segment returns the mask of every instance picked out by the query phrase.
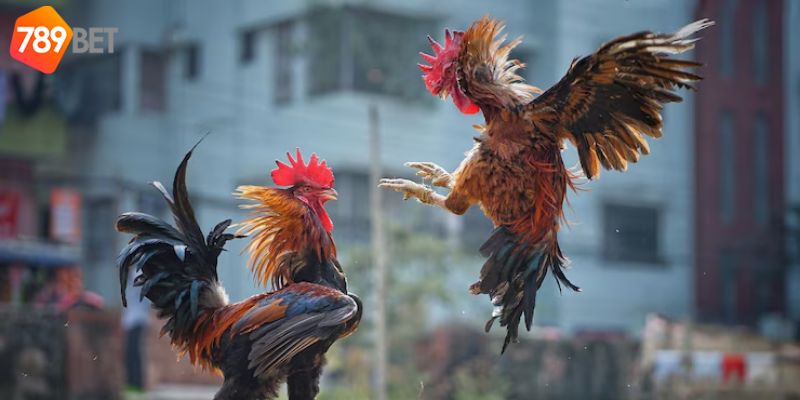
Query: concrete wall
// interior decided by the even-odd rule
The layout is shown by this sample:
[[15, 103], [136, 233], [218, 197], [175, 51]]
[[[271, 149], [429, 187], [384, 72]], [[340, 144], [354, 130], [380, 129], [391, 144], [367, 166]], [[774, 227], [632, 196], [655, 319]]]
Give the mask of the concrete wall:
[[[631, 166], [625, 173], [603, 171], [599, 179], [583, 185], [587, 190], [570, 196], [571, 209], [566, 216], [573, 224], [561, 236], [565, 253], [571, 257], [574, 268], [569, 271], [570, 277], [585, 290], [579, 294], [566, 294], [558, 300], [560, 324], [570, 330], [593, 329], [634, 330], [643, 325], [645, 313], [660, 312], [673, 317], [686, 317], [690, 315], [692, 301], [691, 294], [692, 247], [693, 149], [692, 93], [683, 91], [684, 103], [667, 105], [664, 115], [664, 136], [658, 140], [649, 140], [652, 153]], [[611, 3], [600, 1], [560, 1], [558, 56], [559, 68], [565, 70], [574, 55], [589, 53], [606, 41], [617, 36], [642, 30], [673, 31], [694, 19], [689, 2], [660, 1]], [[662, 264], [621, 263], [605, 260], [603, 256], [603, 205], [607, 203], [654, 206], [659, 209], [659, 248]], [[578, 159], [572, 148], [565, 152], [567, 165], [575, 165]]]

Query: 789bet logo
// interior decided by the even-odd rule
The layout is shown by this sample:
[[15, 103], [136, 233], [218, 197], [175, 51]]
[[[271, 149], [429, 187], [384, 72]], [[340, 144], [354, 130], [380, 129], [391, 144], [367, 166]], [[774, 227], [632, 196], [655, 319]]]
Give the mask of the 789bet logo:
[[16, 20], [9, 49], [11, 57], [37, 70], [47, 74], [54, 72], [71, 43], [72, 47], [72, 52], [76, 54], [89, 53], [93, 54], [114, 53], [114, 38], [119, 29], [110, 27], [92, 27], [88, 28], [70, 27], [52, 6], [44, 6], [21, 16]]

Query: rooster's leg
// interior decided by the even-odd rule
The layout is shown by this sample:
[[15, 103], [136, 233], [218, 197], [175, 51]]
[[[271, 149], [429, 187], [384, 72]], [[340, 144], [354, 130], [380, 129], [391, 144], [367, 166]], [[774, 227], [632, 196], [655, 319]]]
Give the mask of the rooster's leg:
[[435, 205], [447, 210], [445, 203], [446, 197], [435, 192], [429, 187], [425, 185], [416, 183], [406, 179], [391, 179], [385, 178], [380, 180], [379, 187], [391, 189], [404, 194], [404, 199], [408, 199], [415, 196], [421, 203]]
[[455, 181], [452, 175], [439, 165], [429, 162], [409, 162], [404, 164], [408, 167], [414, 168], [420, 170], [415, 174], [424, 178], [422, 179], [430, 179], [433, 186], [443, 187], [445, 188], [452, 189]]
[[322, 370], [322, 365], [324, 362], [324, 356], [320, 355], [315, 352], [307, 352], [294, 358], [291, 363], [290, 370], [287, 381], [288, 396], [289, 400], [308, 400], [315, 399], [319, 391], [319, 381]]

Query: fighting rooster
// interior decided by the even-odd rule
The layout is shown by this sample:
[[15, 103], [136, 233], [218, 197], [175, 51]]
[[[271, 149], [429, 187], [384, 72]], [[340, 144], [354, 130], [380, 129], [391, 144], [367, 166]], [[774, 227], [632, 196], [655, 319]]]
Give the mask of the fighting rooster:
[[[336, 199], [332, 170], [314, 154], [306, 165], [298, 149], [295, 160], [289, 155], [290, 166], [277, 160], [278, 168], [271, 173], [274, 184], [288, 188], [245, 186], [237, 188], [238, 197], [255, 202], [247, 206], [254, 211], [237, 234], [225, 233], [232, 220], [221, 221], [204, 239], [194, 215], [185, 183], [186, 170], [193, 148], [183, 159], [174, 177], [171, 196], [159, 181], [154, 183], [170, 207], [176, 227], [147, 214], [127, 212], [118, 218], [116, 225], [118, 231], [135, 235], [118, 257], [122, 300], [126, 306], [125, 285], [131, 267], [137, 272], [134, 284], [141, 287], [141, 296], [150, 299], [159, 316], [166, 320], [162, 330], [181, 354], [188, 353], [193, 364], [220, 370], [226, 379], [214, 399], [221, 400], [274, 398], [280, 383], [287, 380], [289, 399], [313, 399], [319, 391], [318, 383], [326, 351], [335, 341], [352, 333], [358, 326], [362, 313], [361, 301], [354, 295], [348, 294], [345, 276], [336, 258], [336, 248], [331, 236], [333, 225], [324, 207], [326, 201]], [[231, 305], [218, 279], [217, 260], [227, 241], [244, 236], [250, 236], [251, 267], [260, 283], [273, 285], [274, 292], [260, 294]]]
[[460, 215], [476, 202], [497, 228], [479, 250], [487, 259], [480, 273], [480, 279], [469, 288], [473, 294], [488, 294], [495, 309], [486, 326], [487, 332], [496, 318], [507, 330], [503, 352], [511, 341], [517, 341], [519, 323], [524, 314], [526, 329], [531, 329], [537, 291], [550, 269], [560, 285], [579, 291], [565, 276], [566, 260], [559, 247], [557, 235], [563, 215], [562, 207], [568, 187], [574, 189], [577, 174], [566, 168], [560, 153], [566, 140], [577, 148], [583, 173], [590, 179], [597, 177], [601, 168], [622, 170], [650, 151], [644, 136], [660, 138], [662, 126], [660, 111], [665, 103], [682, 101], [674, 90], [688, 87], [701, 77], [685, 70], [700, 65], [696, 62], [669, 57], [693, 48], [692, 34], [713, 24], [706, 20], [697, 21], [672, 34], [641, 32], [618, 38], [604, 44], [593, 54], [573, 61], [566, 75], [545, 93], [527, 84], [515, 72], [524, 65], [508, 57], [511, 50], [522, 41], [518, 38], [505, 44], [502, 22], [485, 17], [470, 26], [465, 32], [445, 32], [444, 46], [429, 38], [435, 55], [420, 54], [430, 65], [420, 64], [425, 84], [431, 94], [445, 98], [449, 95], [459, 110], [468, 115], [482, 110], [486, 125], [476, 127], [480, 133], [474, 146], [453, 175], [432, 162], [413, 162], [405, 165], [420, 170], [416, 173], [438, 186], [450, 189], [446, 196], [434, 192], [430, 187], [403, 179], [382, 179], [380, 185]]

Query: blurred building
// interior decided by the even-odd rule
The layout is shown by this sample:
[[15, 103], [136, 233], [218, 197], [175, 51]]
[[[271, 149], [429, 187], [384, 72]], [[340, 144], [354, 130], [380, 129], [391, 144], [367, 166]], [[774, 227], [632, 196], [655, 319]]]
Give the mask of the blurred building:
[[[786, 170], [784, 178], [787, 203], [796, 210], [794, 224], [800, 224], [800, 160], [797, 156], [797, 152], [800, 147], [800, 2], [787, 0], [785, 5], [783, 25], [785, 61], [784, 76], [785, 89], [784, 118], [786, 137], [784, 145], [784, 163]], [[800, 237], [796, 236], [790, 239], [789, 248], [791, 255], [785, 290], [788, 312], [800, 332]]]
[[[6, 51], [0, 54], [0, 303], [19, 303], [33, 301], [44, 287], [55, 280], [56, 270], [76, 268], [80, 265], [80, 245], [82, 236], [81, 217], [81, 194], [75, 181], [59, 167], [69, 154], [67, 121], [50, 101], [45, 77], [33, 70], [11, 59]], [[0, 7], [0, 42], [4, 48], [8, 47], [15, 19], [29, 9], [30, 5], [19, 2], [8, 2]]]
[[784, 225], [789, 203], [797, 201], [797, 161], [784, 161], [784, 155], [791, 160], [794, 155], [788, 151], [797, 140], [796, 116], [786, 119], [797, 99], [797, 50], [791, 50], [791, 30], [798, 22], [791, 2], [711, 0], [699, 2], [698, 15], [713, 17], [719, 23], [698, 46], [698, 58], [707, 65], [706, 79], [699, 87], [696, 106], [696, 150], [694, 160], [697, 216], [695, 220], [696, 248], [694, 273], [696, 316], [701, 320], [753, 325], [770, 315], [786, 315], [787, 307], [786, 287], [788, 267]]
[[[117, 212], [133, 208], [158, 211], [158, 201], [144, 183], [155, 178], [167, 181], [181, 154], [208, 130], [212, 133], [196, 154], [189, 178], [202, 223], [208, 226], [223, 218], [239, 217], [229, 193], [238, 183], [265, 183], [271, 161], [297, 145], [306, 151], [319, 151], [336, 169], [340, 200], [331, 205], [340, 243], [368, 241], [367, 178], [367, 109], [371, 103], [378, 107], [387, 175], [408, 175], [401, 165], [406, 160], [433, 160], [453, 170], [471, 144], [471, 124], [480, 120], [459, 115], [455, 108], [428, 95], [418, 80], [416, 52], [426, 49], [425, 34], [439, 34], [443, 26], [462, 27], [486, 13], [508, 20], [509, 34], [527, 36], [516, 55], [529, 64], [526, 77], [543, 88], [561, 78], [573, 56], [589, 53], [607, 39], [641, 29], [672, 30], [691, 20], [692, 4], [672, 1], [628, 2], [608, 6], [606, 2], [506, 2], [490, 5], [456, 2], [432, 5], [427, 2], [272, 2], [240, 1], [231, 3], [86, 1], [74, 3], [70, 22], [82, 26], [117, 26], [117, 55], [73, 60], [60, 71], [67, 87], [82, 87], [75, 117], [87, 126], [79, 168], [87, 177], [87, 221], [111, 220]], [[677, 317], [688, 316], [691, 302], [691, 150], [691, 93], [686, 103], [667, 108], [665, 139], [654, 145], [655, 151], [624, 175], [607, 172], [599, 182], [586, 185], [592, 192], [571, 197], [573, 226], [562, 234], [566, 252], [573, 257], [572, 278], [589, 289], [583, 293], [559, 296], [551, 282], [540, 296], [539, 323], [557, 325], [572, 331], [600, 329], [625, 333], [641, 325], [646, 312], [656, 311]], [[453, 236], [473, 258], [452, 281], [452, 291], [465, 294], [480, 265], [476, 250], [491, 228], [477, 209], [461, 219], [415, 205], [402, 205], [397, 195], [386, 193], [389, 222]], [[116, 292], [110, 258], [123, 238], [106, 234], [108, 227], [96, 221], [86, 227], [101, 232], [90, 234], [86, 261], [94, 287], [113, 298]], [[222, 278], [235, 299], [255, 291], [236, 247], [223, 259]], [[468, 309], [475, 321], [485, 318], [489, 309], [479, 306]], [[573, 152], [567, 152], [571, 165], [576, 162]]]
[[[692, 302], [692, 257], [694, 249], [692, 226], [694, 193], [692, 163], [694, 121], [692, 116], [693, 92], [683, 91], [684, 102], [666, 106], [664, 113], [664, 138], [650, 141], [652, 152], [624, 173], [604, 171], [599, 179], [583, 186], [590, 191], [570, 195], [567, 217], [573, 224], [561, 234], [565, 253], [572, 259], [571, 279], [584, 289], [581, 294], [565, 293], [555, 300], [558, 324], [572, 332], [599, 331], [634, 333], [641, 327], [647, 312], [657, 312], [677, 318], [690, 317]], [[574, 56], [592, 53], [602, 43], [619, 35], [644, 30], [673, 31], [694, 19], [694, 1], [609, 2], [599, 1], [559, 1], [555, 16], [555, 51], [546, 57], [557, 61], [552, 74], [560, 76]], [[565, 152], [567, 165], [575, 165], [578, 159], [572, 148]]]
[[[460, 115], [453, 105], [429, 96], [419, 78], [417, 51], [428, 49], [425, 35], [442, 36], [442, 27], [462, 28], [486, 13], [507, 20], [509, 36], [524, 35], [526, 40], [513, 54], [529, 65], [523, 75], [536, 86], [547, 88], [563, 75], [573, 57], [590, 53], [609, 38], [640, 30], [672, 31], [700, 16], [723, 21], [716, 2], [653, 0], [647, 2], [598, 0], [473, 2], [464, 0], [432, 3], [423, 0], [325, 1], [290, 2], [243, 0], [228, 2], [76, 0], [57, 8], [71, 25], [118, 27], [113, 55], [67, 56], [49, 82], [48, 101], [59, 112], [47, 122], [63, 128], [31, 128], [47, 149], [21, 150], [22, 136], [0, 135], [0, 165], [2, 187], [0, 200], [37, 210], [50, 210], [52, 189], [68, 189], [79, 194], [83, 224], [80, 235], [80, 253], [71, 261], [84, 267], [87, 284], [113, 304], [119, 301], [114, 256], [127, 238], [113, 232], [112, 220], [122, 211], [137, 210], [166, 216], [166, 209], [148, 181], [170, 181], [181, 156], [206, 132], [212, 133], [198, 149], [190, 165], [188, 182], [199, 220], [206, 230], [221, 219], [243, 217], [230, 193], [239, 184], [266, 184], [273, 160], [298, 146], [305, 152], [316, 151], [335, 168], [340, 199], [329, 206], [345, 258], [350, 245], [369, 241], [368, 181], [368, 108], [378, 108], [384, 166], [387, 176], [411, 176], [401, 163], [411, 160], [435, 161], [452, 171], [476, 135], [470, 126], [481, 119]], [[712, 285], [714, 296], [721, 297], [720, 281], [700, 280], [698, 261], [712, 253], [715, 272], [720, 249], [706, 244], [707, 226], [696, 222], [720, 205], [697, 202], [716, 199], [716, 175], [704, 175], [700, 165], [722, 163], [718, 147], [697, 142], [698, 113], [710, 100], [695, 104], [695, 94], [683, 91], [685, 102], [666, 107], [664, 137], [651, 143], [653, 152], [625, 173], [604, 172], [599, 180], [584, 185], [589, 191], [570, 195], [569, 227], [562, 231], [563, 248], [573, 261], [569, 275], [585, 292], [561, 294], [549, 278], [537, 303], [537, 324], [558, 326], [570, 332], [636, 333], [649, 311], [679, 318], [718, 312], [694, 285]], [[449, 216], [439, 210], [403, 202], [398, 194], [386, 192], [387, 223], [445, 236], [468, 254], [449, 285], [468, 320], [483, 321], [490, 313], [486, 299], [468, 296], [466, 288], [476, 277], [482, 262], [476, 251], [492, 228], [476, 207], [463, 217]], [[234, 300], [257, 291], [240, 252], [244, 243], [233, 242], [220, 261], [220, 275]], [[768, 214], [777, 218], [784, 193], [798, 198], [797, 162], [769, 153], [768, 165], [781, 175], [768, 202]], [[770, 110], [766, 136], [778, 139], [783, 113]], [[17, 211], [16, 215], [35, 232], [32, 214], [49, 221], [46, 211]], [[701, 34], [711, 42], [732, 29], [723, 24]], [[769, 1], [768, 22], [773, 36], [780, 10]], [[755, 2], [741, 0], [735, 4], [743, 22]], [[0, 58], [2, 72], [30, 70]], [[785, 125], [793, 127], [795, 147], [798, 121], [787, 112]], [[749, 43], [754, 34], [737, 32], [736, 43]], [[578, 163], [573, 148], [564, 151], [569, 166]], [[768, 56], [783, 52], [769, 36]], [[717, 67], [711, 62], [702, 75], [717, 75]], [[19, 13], [18, 7], [3, 18], [4, 26]], [[772, 231], [764, 231], [759, 243], [769, 243]], [[434, 318], [453, 318], [451, 307]], [[797, 89], [793, 89], [789, 103], [797, 105]], [[1, 129], [14, 121], [10, 110]], [[783, 78], [770, 77], [770, 85], [778, 85]], [[796, 71], [784, 84], [798, 81]], [[750, 195], [742, 185], [738, 197]], [[751, 103], [770, 102], [763, 96]], [[770, 142], [769, 151], [781, 149]]]

